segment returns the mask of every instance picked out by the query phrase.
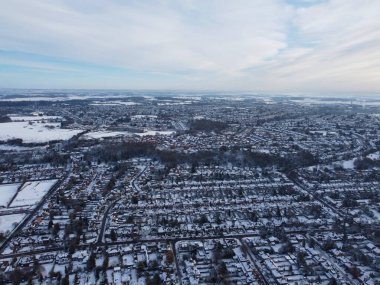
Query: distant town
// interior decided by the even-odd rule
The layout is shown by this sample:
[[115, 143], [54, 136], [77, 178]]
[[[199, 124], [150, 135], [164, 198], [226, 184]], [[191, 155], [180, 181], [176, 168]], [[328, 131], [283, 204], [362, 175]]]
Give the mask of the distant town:
[[364, 98], [320, 97], [293, 95], [232, 94], [219, 92], [107, 91], [9, 90], [0, 93], [0, 284], [88, 285], [215, 284], [291, 285], [380, 284], [380, 98]]

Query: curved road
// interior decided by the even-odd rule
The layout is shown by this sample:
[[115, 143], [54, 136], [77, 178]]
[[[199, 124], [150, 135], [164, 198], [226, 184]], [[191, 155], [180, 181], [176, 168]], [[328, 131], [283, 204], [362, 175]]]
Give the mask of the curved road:
[[[110, 209], [114, 207], [114, 206], [118, 200], [116, 200], [112, 202], [111, 203], [107, 208], [103, 216], [101, 226], [96, 244], [98, 245], [102, 243], [103, 241], [104, 234], [106, 227], [107, 222]], [[136, 184], [136, 180], [145, 172], [148, 166], [145, 166], [135, 177], [134, 176], [130, 182], [130, 186], [131, 186], [137, 191], [141, 191], [140, 187]]]
[[54, 184], [47, 193], [40, 201], [35, 208], [31, 211], [29, 213], [16, 227], [9, 235], [0, 246], [0, 252], [1, 252], [5, 249], [8, 244], [30, 221], [34, 218], [36, 213], [40, 210], [48, 199], [57, 191], [59, 187], [68, 177], [71, 172], [69, 171], [65, 173], [65, 175]]

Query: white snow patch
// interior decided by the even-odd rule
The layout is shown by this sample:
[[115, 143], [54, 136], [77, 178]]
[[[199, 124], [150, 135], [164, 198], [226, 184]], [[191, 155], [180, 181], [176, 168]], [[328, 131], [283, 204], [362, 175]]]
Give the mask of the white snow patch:
[[380, 159], [380, 151], [378, 151], [374, 153], [368, 155], [368, 158], [376, 160]]
[[86, 139], [96, 139], [112, 137], [123, 136], [129, 136], [136, 135], [141, 137], [144, 136], [166, 135], [171, 135], [175, 133], [175, 131], [158, 131], [150, 130], [142, 133], [133, 132], [127, 132], [107, 131], [96, 131], [90, 132], [84, 135], [83, 138]]
[[376, 211], [378, 210], [372, 209], [370, 210], [373, 212], [375, 219], [379, 220], [380, 222], [380, 212]]
[[131, 120], [138, 119], [157, 119], [157, 116], [155, 115], [133, 115], [132, 117], [131, 115]]
[[16, 193], [17, 191], [17, 190], [21, 184], [22, 183], [16, 183], [14, 184], [4, 184], [0, 185], [0, 207], [7, 207], [8, 204]]
[[135, 135], [140, 136], [147, 136], [164, 135], [171, 135], [175, 133], [175, 131], [146, 131], [148, 132], [140, 133], [135, 133]]
[[130, 133], [126, 132], [107, 131], [106, 131], [93, 131], [95, 132], [90, 132], [84, 135], [83, 137], [89, 139], [87, 138], [93, 139], [97, 139], [111, 137], [121, 136], [130, 135]]
[[13, 207], [25, 206], [29, 206], [37, 204], [42, 198], [57, 181], [56, 179], [54, 180], [48, 180], [36, 181], [26, 182], [22, 187], [15, 199], [11, 204], [10, 206]]
[[181, 105], [188, 105], [194, 103], [191, 101], [183, 101], [179, 102], [167, 100], [169, 102], [157, 103], [157, 105], [162, 106], [166, 106]]
[[130, 101], [113, 101], [116, 103], [122, 105], [130, 106], [137, 105], [141, 105], [141, 103], [134, 102]]
[[21, 139], [27, 143], [38, 143], [50, 141], [55, 140], [66, 140], [81, 132], [81, 130], [61, 129], [60, 127], [61, 123], [50, 123], [34, 122], [30, 124], [27, 122], [11, 122], [7, 123], [0, 123], [0, 140], [5, 141], [11, 139]]
[[59, 116], [12, 116], [11, 114], [10, 118], [13, 122], [30, 121], [45, 121], [54, 120], [63, 119]]
[[343, 164], [342, 165], [344, 169], [354, 169], [354, 161], [357, 159], [353, 159], [344, 161], [343, 160]]
[[18, 223], [24, 218], [25, 214], [12, 214], [10, 215], [4, 215], [0, 216], [0, 232], [5, 233], [8, 231], [12, 231], [15, 228], [16, 224], [17, 223]]
[[0, 144], [0, 151], [22, 151], [35, 149], [42, 148], [40, 147], [30, 147], [22, 146], [12, 145], [4, 144]]
[[141, 103], [134, 102], [130, 101], [109, 101], [105, 102], [99, 101], [93, 101], [95, 102], [88, 105], [99, 106], [118, 106], [123, 105], [128, 106], [141, 105]]

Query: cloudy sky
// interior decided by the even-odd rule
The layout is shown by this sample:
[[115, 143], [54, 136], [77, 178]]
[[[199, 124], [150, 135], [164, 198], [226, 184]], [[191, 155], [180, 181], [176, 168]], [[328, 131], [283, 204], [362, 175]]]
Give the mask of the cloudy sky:
[[39, 88], [88, 88], [143, 89], [246, 90], [261, 92], [369, 92], [380, 93], [380, 0], [235, 0], [231, 1], [211, 0], [71, 0], [13, 0], [2, 2], [0, 13], [0, 87]]

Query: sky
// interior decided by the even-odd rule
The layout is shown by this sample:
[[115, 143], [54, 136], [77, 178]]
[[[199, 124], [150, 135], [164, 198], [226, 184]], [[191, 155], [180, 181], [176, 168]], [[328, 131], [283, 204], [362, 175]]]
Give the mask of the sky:
[[235, 0], [231, 1], [211, 0], [30, 0], [2, 1], [0, 12], [0, 88], [73, 88], [211, 90], [234, 90], [264, 92], [322, 93], [329, 92], [372, 93], [380, 95], [380, 0]]

